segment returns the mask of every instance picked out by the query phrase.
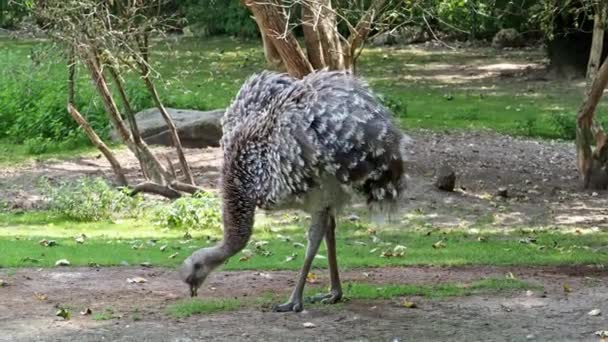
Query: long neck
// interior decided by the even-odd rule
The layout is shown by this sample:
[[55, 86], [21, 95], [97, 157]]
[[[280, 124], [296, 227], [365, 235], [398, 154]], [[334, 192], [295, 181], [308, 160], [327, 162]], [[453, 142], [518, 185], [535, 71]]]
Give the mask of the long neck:
[[230, 257], [242, 250], [247, 244], [251, 236], [254, 223], [255, 205], [254, 200], [245, 195], [244, 189], [239, 187], [225, 178], [223, 186], [223, 215], [224, 235], [223, 240], [218, 246], [225, 254], [226, 258]]

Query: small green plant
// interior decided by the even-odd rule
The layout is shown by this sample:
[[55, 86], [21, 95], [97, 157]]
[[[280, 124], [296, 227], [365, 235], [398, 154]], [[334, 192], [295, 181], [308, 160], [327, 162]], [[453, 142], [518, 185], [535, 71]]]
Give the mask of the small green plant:
[[393, 112], [395, 116], [401, 117], [405, 117], [407, 114], [407, 105], [400, 99], [396, 97], [385, 95], [384, 95], [379, 96], [379, 97], [384, 106], [388, 108]]
[[107, 220], [117, 217], [136, 217], [140, 214], [142, 197], [138, 196], [129, 196], [126, 189], [118, 190], [112, 187], [105, 181], [99, 178], [86, 178], [70, 183], [63, 183], [58, 186], [52, 186], [47, 182], [43, 183], [43, 188], [49, 200], [49, 209], [72, 220], [89, 222]]
[[537, 121], [536, 117], [529, 116], [523, 120], [520, 120], [516, 121], [516, 126], [517, 130], [520, 134], [524, 136], [531, 137], [535, 136], [535, 135], [537, 131]]
[[171, 315], [177, 318], [182, 318], [191, 316], [195, 314], [206, 313], [211, 313], [225, 311], [231, 311], [239, 309], [243, 304], [237, 299], [221, 298], [219, 299], [208, 299], [204, 300], [198, 299], [189, 299], [178, 302], [169, 306], [168, 310]]
[[115, 318], [115, 314], [113, 309], [111, 307], [107, 307], [109, 308], [105, 308], [102, 312], [95, 313], [93, 316], [93, 320], [99, 321], [103, 321], [108, 320]]
[[574, 115], [561, 112], [563, 113], [557, 113], [551, 116], [552, 123], [560, 138], [567, 140], [572, 140], [576, 138], [576, 119]]
[[158, 207], [156, 211], [156, 221], [161, 225], [171, 228], [200, 229], [218, 229], [221, 225], [220, 202], [216, 195], [209, 193], [198, 193], [190, 197], [179, 198], [167, 206]]

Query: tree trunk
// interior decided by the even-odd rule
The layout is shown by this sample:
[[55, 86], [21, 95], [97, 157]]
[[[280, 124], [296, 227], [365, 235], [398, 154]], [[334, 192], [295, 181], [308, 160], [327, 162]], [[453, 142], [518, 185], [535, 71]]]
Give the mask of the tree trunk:
[[314, 69], [323, 69], [326, 65], [324, 58], [323, 47], [321, 43], [318, 26], [319, 23], [318, 18], [315, 14], [315, 10], [320, 10], [320, 8], [312, 8], [317, 4], [316, 2], [311, 4], [305, 3], [302, 4], [302, 15], [304, 39], [305, 42], [308, 59]]
[[[608, 5], [601, 3], [595, 9], [593, 39], [588, 62], [587, 72], [586, 99], [577, 116], [577, 135], [576, 139], [577, 151], [577, 165], [583, 181], [584, 188], [604, 189], [607, 185], [608, 175], [605, 167], [608, 160], [608, 139], [602, 127], [594, 117], [596, 107], [599, 102], [608, 83], [608, 62], [605, 61], [600, 70], [598, 68], [602, 57], [604, 34], [604, 27]], [[592, 146], [595, 142], [595, 151], [592, 152]]]
[[173, 144], [176, 149], [178, 156], [186, 181], [191, 185], [195, 185], [195, 183], [193, 175], [184, 154], [182, 145], [178, 133], [177, 129], [172, 119], [161, 101], [155, 86], [149, 77], [149, 71], [147, 66], [144, 62], [140, 64], [143, 79], [155, 103], [167, 125]]
[[337, 28], [336, 14], [332, 8], [331, 0], [318, 0], [319, 20], [317, 27], [324, 56], [324, 60], [327, 67], [332, 70], [342, 70], [346, 67], [345, 62], [343, 48]]
[[605, 32], [604, 27], [607, 15], [608, 5], [604, 3], [600, 3], [595, 7], [594, 23], [592, 43], [589, 58], [586, 77], [587, 83], [587, 93], [589, 91], [594, 78], [600, 65], [603, 51], [603, 45]]
[[[594, 126], [594, 116], [595, 110], [603, 94], [604, 90], [608, 84], [608, 59], [605, 60], [594, 79], [584, 102], [578, 112], [577, 117], [576, 146], [577, 144], [577, 160], [578, 168], [584, 183], [584, 187], [588, 188], [590, 184], [592, 173], [599, 167], [603, 165], [597, 163], [606, 159], [606, 139], [603, 131], [598, 129], [597, 122]], [[592, 145], [595, 139], [596, 145], [596, 152], [592, 153]]]
[[284, 16], [279, 10], [279, 6], [276, 0], [268, 0], [264, 2], [260, 2], [255, 0], [241, 0], [244, 5], [249, 8], [254, 15], [262, 33], [266, 35], [272, 43], [278, 52], [289, 74], [297, 78], [301, 78], [311, 72], [313, 68], [311, 64], [306, 57], [294, 35], [288, 30], [287, 23]]
[[77, 122], [91, 142], [106, 158], [110, 164], [116, 176], [118, 184], [122, 186], [126, 186], [128, 185], [123, 168], [122, 167], [111, 151], [100, 138], [92, 128], [86, 119], [79, 113], [75, 107], [75, 78], [76, 68], [75, 51], [73, 47], [69, 52], [68, 61], [68, 104], [67, 108], [68, 112], [76, 122]]
[[283, 62], [279, 53], [277, 49], [263, 29], [263, 28], [259, 23], [257, 18], [254, 15], [253, 17], [256, 22], [259, 29], [262, 40], [265, 58], [268, 65], [279, 70], [285, 69]]
[[140, 163], [141, 168], [145, 178], [150, 178], [161, 185], [165, 183], [164, 179], [168, 178], [168, 173], [162, 164], [150, 150], [146, 143], [141, 137], [137, 123], [135, 118], [135, 114], [128, 99], [121, 79], [117, 71], [114, 67], [110, 66], [109, 68], [110, 74], [118, 90], [122, 102], [124, 106], [131, 133], [136, 149], [135, 153]]
[[[130, 150], [137, 156], [137, 150], [138, 146], [134, 143], [133, 138], [124, 121], [113, 98], [108, 86], [105, 78], [98, 63], [97, 56], [94, 51], [89, 51], [87, 56], [85, 57], [85, 61], [88, 67], [98, 92], [101, 97], [109, 119], [121, 139]], [[145, 155], [146, 160], [157, 160], [153, 153], [147, 148], [147, 145], [141, 145], [146, 147], [140, 151]], [[163, 178], [159, 180], [162, 185], [166, 184], [168, 175], [160, 163], [158, 163], [158, 172], [162, 174]]]
[[117, 178], [118, 184], [122, 186], [129, 186], [123, 169], [120, 164], [111, 151], [99, 137], [87, 121], [75, 108], [72, 103], [68, 103], [67, 109], [73, 119], [77, 122], [94, 146], [103, 154], [110, 164]]

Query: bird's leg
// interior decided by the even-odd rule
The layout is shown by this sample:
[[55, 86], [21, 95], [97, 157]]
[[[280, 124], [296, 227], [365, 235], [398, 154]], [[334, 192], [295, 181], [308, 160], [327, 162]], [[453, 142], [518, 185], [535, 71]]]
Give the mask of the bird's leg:
[[328, 227], [327, 223], [329, 214], [329, 208], [313, 215], [311, 225], [308, 231], [308, 243], [304, 262], [296, 285], [288, 302], [286, 303], [274, 306], [273, 311], [278, 312], [287, 312], [291, 311], [298, 312], [302, 311], [303, 307], [303, 292], [308, 273], [309, 273], [312, 263]]
[[340, 280], [336, 254], [336, 244], [335, 235], [336, 221], [334, 215], [328, 215], [328, 226], [325, 237], [330, 277], [331, 287], [329, 294], [321, 294], [310, 298], [310, 302], [319, 302], [326, 304], [334, 304], [341, 300], [343, 294]]

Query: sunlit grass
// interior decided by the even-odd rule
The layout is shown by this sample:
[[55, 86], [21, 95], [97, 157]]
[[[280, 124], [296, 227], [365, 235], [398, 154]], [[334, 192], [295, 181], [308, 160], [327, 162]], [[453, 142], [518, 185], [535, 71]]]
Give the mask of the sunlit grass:
[[[597, 231], [582, 235], [551, 229], [501, 231], [481, 228], [475, 233], [465, 230], [442, 230], [408, 224], [408, 228], [399, 224], [371, 229], [369, 224], [344, 222], [339, 227], [337, 234], [340, 266], [344, 268], [416, 265], [561, 265], [608, 264], [608, 232]], [[52, 267], [58, 259], [68, 259], [72, 265], [112, 265], [148, 263], [152, 265], [174, 267], [198, 248], [214, 244], [221, 236], [221, 231], [191, 231], [192, 238], [184, 235], [186, 231], [163, 228], [145, 219], [89, 223], [74, 222], [46, 213], [0, 214], [0, 267]], [[305, 253], [307, 219], [299, 216], [259, 217], [251, 242], [243, 252], [230, 259], [223, 268], [227, 270], [260, 269], [270, 270], [299, 269]], [[326, 267], [325, 251], [323, 246], [315, 260], [315, 267]], [[57, 244], [48, 248], [38, 243], [43, 239], [54, 240]], [[74, 239], [84, 233], [86, 238], [82, 244]]]

